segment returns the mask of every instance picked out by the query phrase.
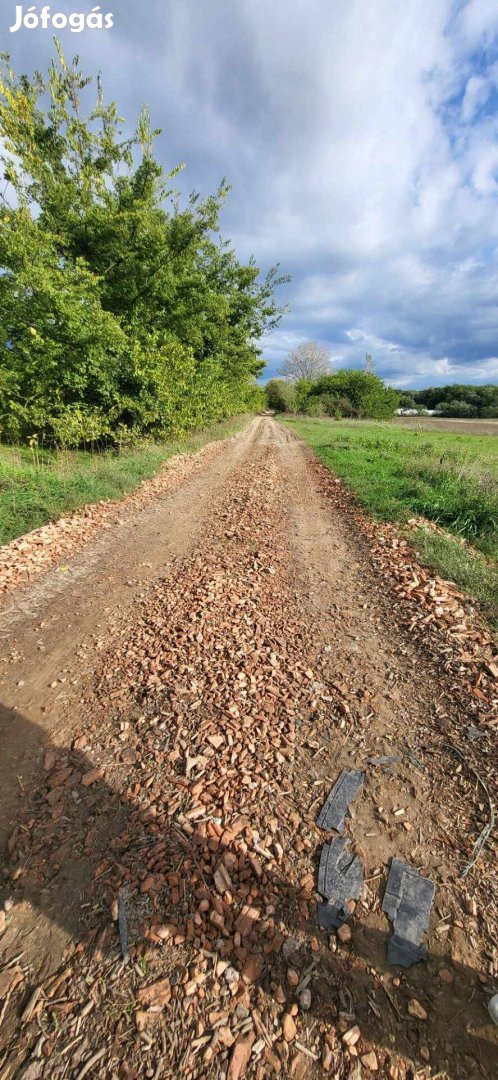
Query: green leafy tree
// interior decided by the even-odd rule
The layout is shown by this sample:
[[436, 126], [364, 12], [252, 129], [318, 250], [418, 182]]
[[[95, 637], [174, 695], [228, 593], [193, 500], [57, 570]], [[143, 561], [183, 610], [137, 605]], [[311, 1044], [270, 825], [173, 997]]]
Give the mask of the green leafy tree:
[[[436, 410], [448, 417], [462, 415], [479, 418], [496, 415], [498, 411], [498, 386], [490, 384], [481, 386], [458, 384], [453, 384], [440, 387], [432, 387], [417, 391], [411, 391], [417, 405], [432, 410]], [[464, 405], [469, 406], [472, 411], [468, 411], [465, 407], [463, 414], [461, 410]]]
[[324, 397], [326, 409], [334, 409], [331, 399], [347, 401], [347, 408], [352, 410], [350, 415], [367, 418], [386, 419], [392, 417], [398, 404], [399, 396], [398, 392], [387, 386], [379, 376], [363, 370], [342, 369], [331, 375], [324, 376], [313, 383], [308, 395], [308, 400]]
[[196, 193], [182, 206], [170, 185], [178, 169], [166, 175], [154, 156], [154, 140], [161, 132], [152, 130], [147, 109], [142, 110], [134, 136], [125, 140], [116, 104], [105, 104], [100, 81], [92, 104], [88, 102], [91, 81], [82, 73], [77, 59], [68, 65], [59, 47], [46, 77], [16, 77], [6, 56], [0, 81], [0, 129], [6, 185], [0, 217], [0, 423], [4, 434], [15, 439], [36, 431], [47, 439], [85, 442], [85, 416], [94, 439], [99, 422], [101, 438], [122, 438], [123, 427], [135, 433], [179, 432], [241, 411], [263, 399], [256, 380], [264, 365], [257, 342], [279, 323], [283, 310], [274, 299], [275, 289], [286, 281], [274, 267], [263, 279], [254, 260], [242, 265], [231, 245], [219, 236], [220, 214], [230, 188], [224, 181], [216, 194], [202, 199]]
[[446, 417], [467, 418], [472, 418], [478, 415], [475, 405], [468, 401], [455, 399], [443, 402], [441, 408], [441, 415]]
[[311, 379], [300, 378], [294, 384], [296, 403], [296, 410], [298, 413], [305, 412], [309, 396], [313, 383]]

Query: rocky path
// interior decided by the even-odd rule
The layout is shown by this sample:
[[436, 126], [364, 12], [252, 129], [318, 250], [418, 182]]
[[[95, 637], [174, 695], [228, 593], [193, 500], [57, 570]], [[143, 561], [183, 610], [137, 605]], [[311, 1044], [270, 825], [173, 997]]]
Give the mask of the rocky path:
[[[493, 800], [493, 662], [488, 658], [470, 691], [471, 651], [462, 658], [434, 615], [400, 601], [399, 575], [385, 573], [347, 498], [289, 431], [262, 417], [237, 436], [180, 466], [178, 480], [130, 512], [61, 565], [7, 595], [2, 613], [1, 827], [7, 850], [0, 917], [1, 1078], [185, 1078], [291, 1077], [490, 1078], [496, 1074], [497, 1037], [485, 1007], [497, 978], [496, 841], [490, 836], [468, 873]], [[347, 819], [346, 834], [361, 863], [365, 883], [349, 923], [337, 933], [319, 930], [316, 919], [318, 861], [327, 835], [316, 826], [317, 815], [340, 772], [363, 769], [366, 778]], [[406, 859], [437, 886], [428, 938], [429, 960], [407, 970], [387, 966], [385, 946], [393, 928], [381, 909], [391, 857]]]

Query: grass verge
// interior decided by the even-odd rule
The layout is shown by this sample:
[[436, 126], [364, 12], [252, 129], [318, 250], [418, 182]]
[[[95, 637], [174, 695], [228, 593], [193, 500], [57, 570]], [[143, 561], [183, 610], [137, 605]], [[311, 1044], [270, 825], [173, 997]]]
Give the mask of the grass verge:
[[[446, 536], [421, 530], [409, 533], [411, 542], [415, 542], [422, 561], [440, 575], [453, 581], [481, 604], [496, 626], [498, 619], [498, 441], [496, 436], [461, 434], [450, 432], [403, 429], [390, 422], [314, 420], [303, 418], [286, 418], [285, 422], [307, 441], [322, 462], [343, 479], [359, 500], [374, 516], [382, 520], [403, 522], [414, 516], [422, 516], [448, 531]], [[472, 548], [462, 544], [450, 534], [470, 542]]]
[[456, 539], [447, 534], [443, 536], [419, 528], [411, 532], [409, 536], [410, 541], [414, 546], [421, 563], [435, 570], [443, 577], [456, 583], [458, 587], [478, 601], [495, 628], [498, 629], [498, 564], [486, 559], [475, 550], [463, 545]]
[[104, 500], [121, 499], [139, 485], [141, 481], [155, 474], [168, 458], [178, 453], [194, 453], [208, 442], [226, 438], [238, 432], [250, 420], [247, 415], [218, 423], [179, 439], [161, 442], [143, 442], [139, 446], [124, 450], [120, 454], [110, 451], [95, 454], [69, 451], [32, 451], [27, 447], [0, 446], [0, 545], [88, 504]]

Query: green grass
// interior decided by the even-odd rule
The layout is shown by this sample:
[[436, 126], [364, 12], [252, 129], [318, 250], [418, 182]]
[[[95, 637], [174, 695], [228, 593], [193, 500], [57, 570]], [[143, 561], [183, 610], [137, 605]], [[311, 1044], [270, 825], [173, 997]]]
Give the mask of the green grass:
[[494, 626], [498, 628], [498, 563], [486, 559], [473, 549], [463, 545], [449, 535], [442, 536], [420, 528], [413, 531], [410, 535], [410, 541], [415, 547], [421, 563], [434, 569], [447, 579], [453, 581], [465, 592], [479, 602]]
[[471, 543], [472, 551], [451, 538], [418, 530], [416, 540], [421, 559], [438, 573], [455, 582], [482, 603], [494, 619], [498, 619], [498, 586], [496, 561], [498, 557], [498, 437], [491, 435], [476, 435], [402, 428], [388, 422], [315, 420], [297, 418], [284, 421], [310, 444], [322, 462], [343, 479], [359, 500], [374, 516], [382, 520], [403, 522], [414, 516], [422, 516]]
[[120, 454], [110, 451], [94, 454], [83, 452], [59, 451], [32, 451], [27, 447], [0, 446], [0, 545], [77, 509], [86, 504], [109, 499], [121, 499], [139, 485], [141, 481], [155, 474], [167, 459], [177, 453], [195, 452], [209, 441], [226, 438], [240, 430], [248, 421], [248, 416], [235, 418], [213, 425], [179, 440], [159, 442], [143, 442], [137, 447], [123, 450]]

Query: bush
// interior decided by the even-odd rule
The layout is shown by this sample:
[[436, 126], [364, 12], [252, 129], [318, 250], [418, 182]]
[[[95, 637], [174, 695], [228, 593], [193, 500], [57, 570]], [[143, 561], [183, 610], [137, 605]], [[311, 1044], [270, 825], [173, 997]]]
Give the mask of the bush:
[[441, 415], [444, 417], [465, 418], [473, 418], [479, 415], [478, 410], [469, 402], [462, 400], [454, 400], [443, 403], [443, 404], [440, 408]]
[[[382, 380], [375, 374], [361, 370], [343, 369], [334, 374], [323, 376], [310, 386], [307, 396], [307, 402], [322, 398], [324, 405], [324, 412], [329, 415], [352, 416], [379, 419], [387, 419], [393, 416], [399, 400], [398, 392], [386, 386]], [[315, 412], [308, 415], [319, 415]], [[304, 411], [308, 412], [307, 404]]]
[[296, 392], [294, 383], [285, 379], [270, 379], [266, 385], [265, 389], [268, 408], [284, 413], [289, 412], [294, 412], [296, 408]]
[[320, 397], [310, 397], [305, 404], [303, 412], [304, 411], [305, 415], [312, 417], [324, 417], [326, 415], [326, 402]]

